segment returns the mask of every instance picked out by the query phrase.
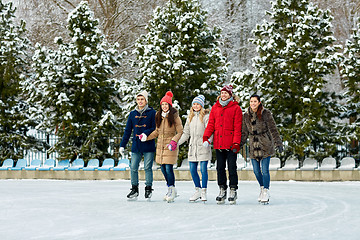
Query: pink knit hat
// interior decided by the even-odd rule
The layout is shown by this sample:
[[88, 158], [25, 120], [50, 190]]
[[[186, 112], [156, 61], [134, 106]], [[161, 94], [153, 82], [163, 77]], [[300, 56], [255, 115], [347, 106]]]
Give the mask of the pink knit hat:
[[221, 91], [225, 91], [229, 93], [231, 97], [233, 94], [233, 86], [231, 85], [225, 85], [221, 90]]
[[164, 103], [162, 102], [167, 102], [171, 107], [172, 105], [172, 101], [173, 93], [171, 91], [167, 91], [169, 92], [166, 92], [165, 96], [161, 99], [160, 104]]

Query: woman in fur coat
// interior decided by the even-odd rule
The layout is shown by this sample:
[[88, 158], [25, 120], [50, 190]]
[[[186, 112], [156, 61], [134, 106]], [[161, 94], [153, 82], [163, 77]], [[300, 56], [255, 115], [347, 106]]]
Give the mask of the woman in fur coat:
[[258, 201], [266, 204], [269, 200], [270, 173], [269, 172], [270, 157], [275, 154], [275, 145], [280, 153], [283, 151], [283, 145], [272, 114], [268, 109], [264, 108], [260, 100], [260, 96], [255, 94], [250, 97], [250, 106], [243, 117], [241, 147], [245, 144], [249, 135], [249, 152], [253, 167], [253, 170], [261, 189]]
[[182, 135], [183, 129], [182, 123], [177, 110], [172, 107], [172, 99], [173, 95], [171, 91], [168, 91], [164, 97], [160, 100], [161, 109], [156, 113], [155, 118], [156, 129], [147, 137], [144, 133], [138, 137], [143, 141], [148, 141], [157, 138], [156, 149], [156, 162], [161, 165], [161, 170], [164, 176], [167, 183], [168, 188], [168, 192], [163, 199], [168, 202], [173, 202], [176, 196], [175, 181], [175, 177], [173, 169], [173, 165], [177, 162], [178, 152], [177, 143]]
[[[178, 143], [180, 145], [189, 140], [188, 161], [189, 161], [190, 171], [195, 187], [195, 193], [190, 197], [189, 201], [193, 202], [200, 199], [203, 201], [207, 201], [207, 197], [206, 194], [208, 178], [207, 166], [212, 157], [212, 153], [210, 145], [205, 147], [203, 144], [203, 135], [209, 119], [209, 111], [204, 109], [204, 104], [205, 98], [202, 94], [193, 99], [192, 103], [192, 107], [190, 109], [190, 113], [187, 119], [184, 127], [183, 134], [180, 139]], [[202, 180], [200, 184], [200, 178], [197, 169], [200, 164], [200, 171], [202, 176]]]

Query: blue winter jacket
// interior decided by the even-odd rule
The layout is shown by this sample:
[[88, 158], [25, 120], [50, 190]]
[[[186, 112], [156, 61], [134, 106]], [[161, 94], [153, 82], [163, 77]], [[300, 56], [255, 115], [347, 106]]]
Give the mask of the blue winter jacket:
[[131, 152], [156, 152], [155, 144], [155, 140], [151, 140], [143, 142], [141, 142], [138, 136], [143, 133], [148, 136], [155, 130], [156, 126], [155, 121], [155, 116], [156, 112], [153, 108], [149, 107], [141, 114], [136, 110], [131, 111], [126, 124], [125, 130], [120, 146], [125, 148], [130, 138], [133, 129], [132, 147]]

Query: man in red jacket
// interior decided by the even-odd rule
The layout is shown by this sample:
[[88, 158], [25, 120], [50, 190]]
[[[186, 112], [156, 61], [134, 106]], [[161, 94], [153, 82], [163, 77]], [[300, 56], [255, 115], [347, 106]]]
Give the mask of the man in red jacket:
[[214, 149], [216, 149], [217, 168], [217, 179], [220, 190], [219, 196], [215, 197], [218, 204], [224, 204], [227, 194], [227, 181], [225, 168], [227, 161], [229, 176], [229, 183], [230, 191], [228, 201], [229, 199], [230, 204], [236, 204], [237, 195], [236, 191], [238, 187], [238, 179], [236, 162], [237, 158], [237, 154], [240, 149], [242, 124], [242, 111], [238, 103], [238, 98], [233, 93], [233, 89], [231, 85], [226, 85], [221, 89], [221, 94], [211, 110], [208, 124], [203, 135], [203, 145], [206, 146], [210, 145], [209, 139], [212, 134], [214, 134], [213, 143]]

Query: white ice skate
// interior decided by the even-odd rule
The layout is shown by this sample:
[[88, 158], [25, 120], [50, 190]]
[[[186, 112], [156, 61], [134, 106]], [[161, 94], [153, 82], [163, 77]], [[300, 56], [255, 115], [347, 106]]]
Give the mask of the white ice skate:
[[166, 201], [169, 203], [174, 202], [174, 200], [177, 195], [176, 188], [174, 186], [170, 186], [169, 189], [169, 194], [167, 196]]
[[195, 193], [191, 196], [189, 200], [190, 202], [194, 202], [199, 199], [201, 198], [201, 192], [199, 187], [195, 187]]
[[202, 188], [201, 191], [201, 200], [205, 203], [207, 200], [207, 189], [206, 188]]
[[260, 202], [265, 205], [266, 204], [270, 203], [269, 202], [270, 195], [269, 193], [269, 189], [264, 188], [261, 200]]
[[260, 193], [258, 197], [258, 202], [261, 202], [261, 200], [263, 192], [264, 187], [262, 185], [260, 188]]

